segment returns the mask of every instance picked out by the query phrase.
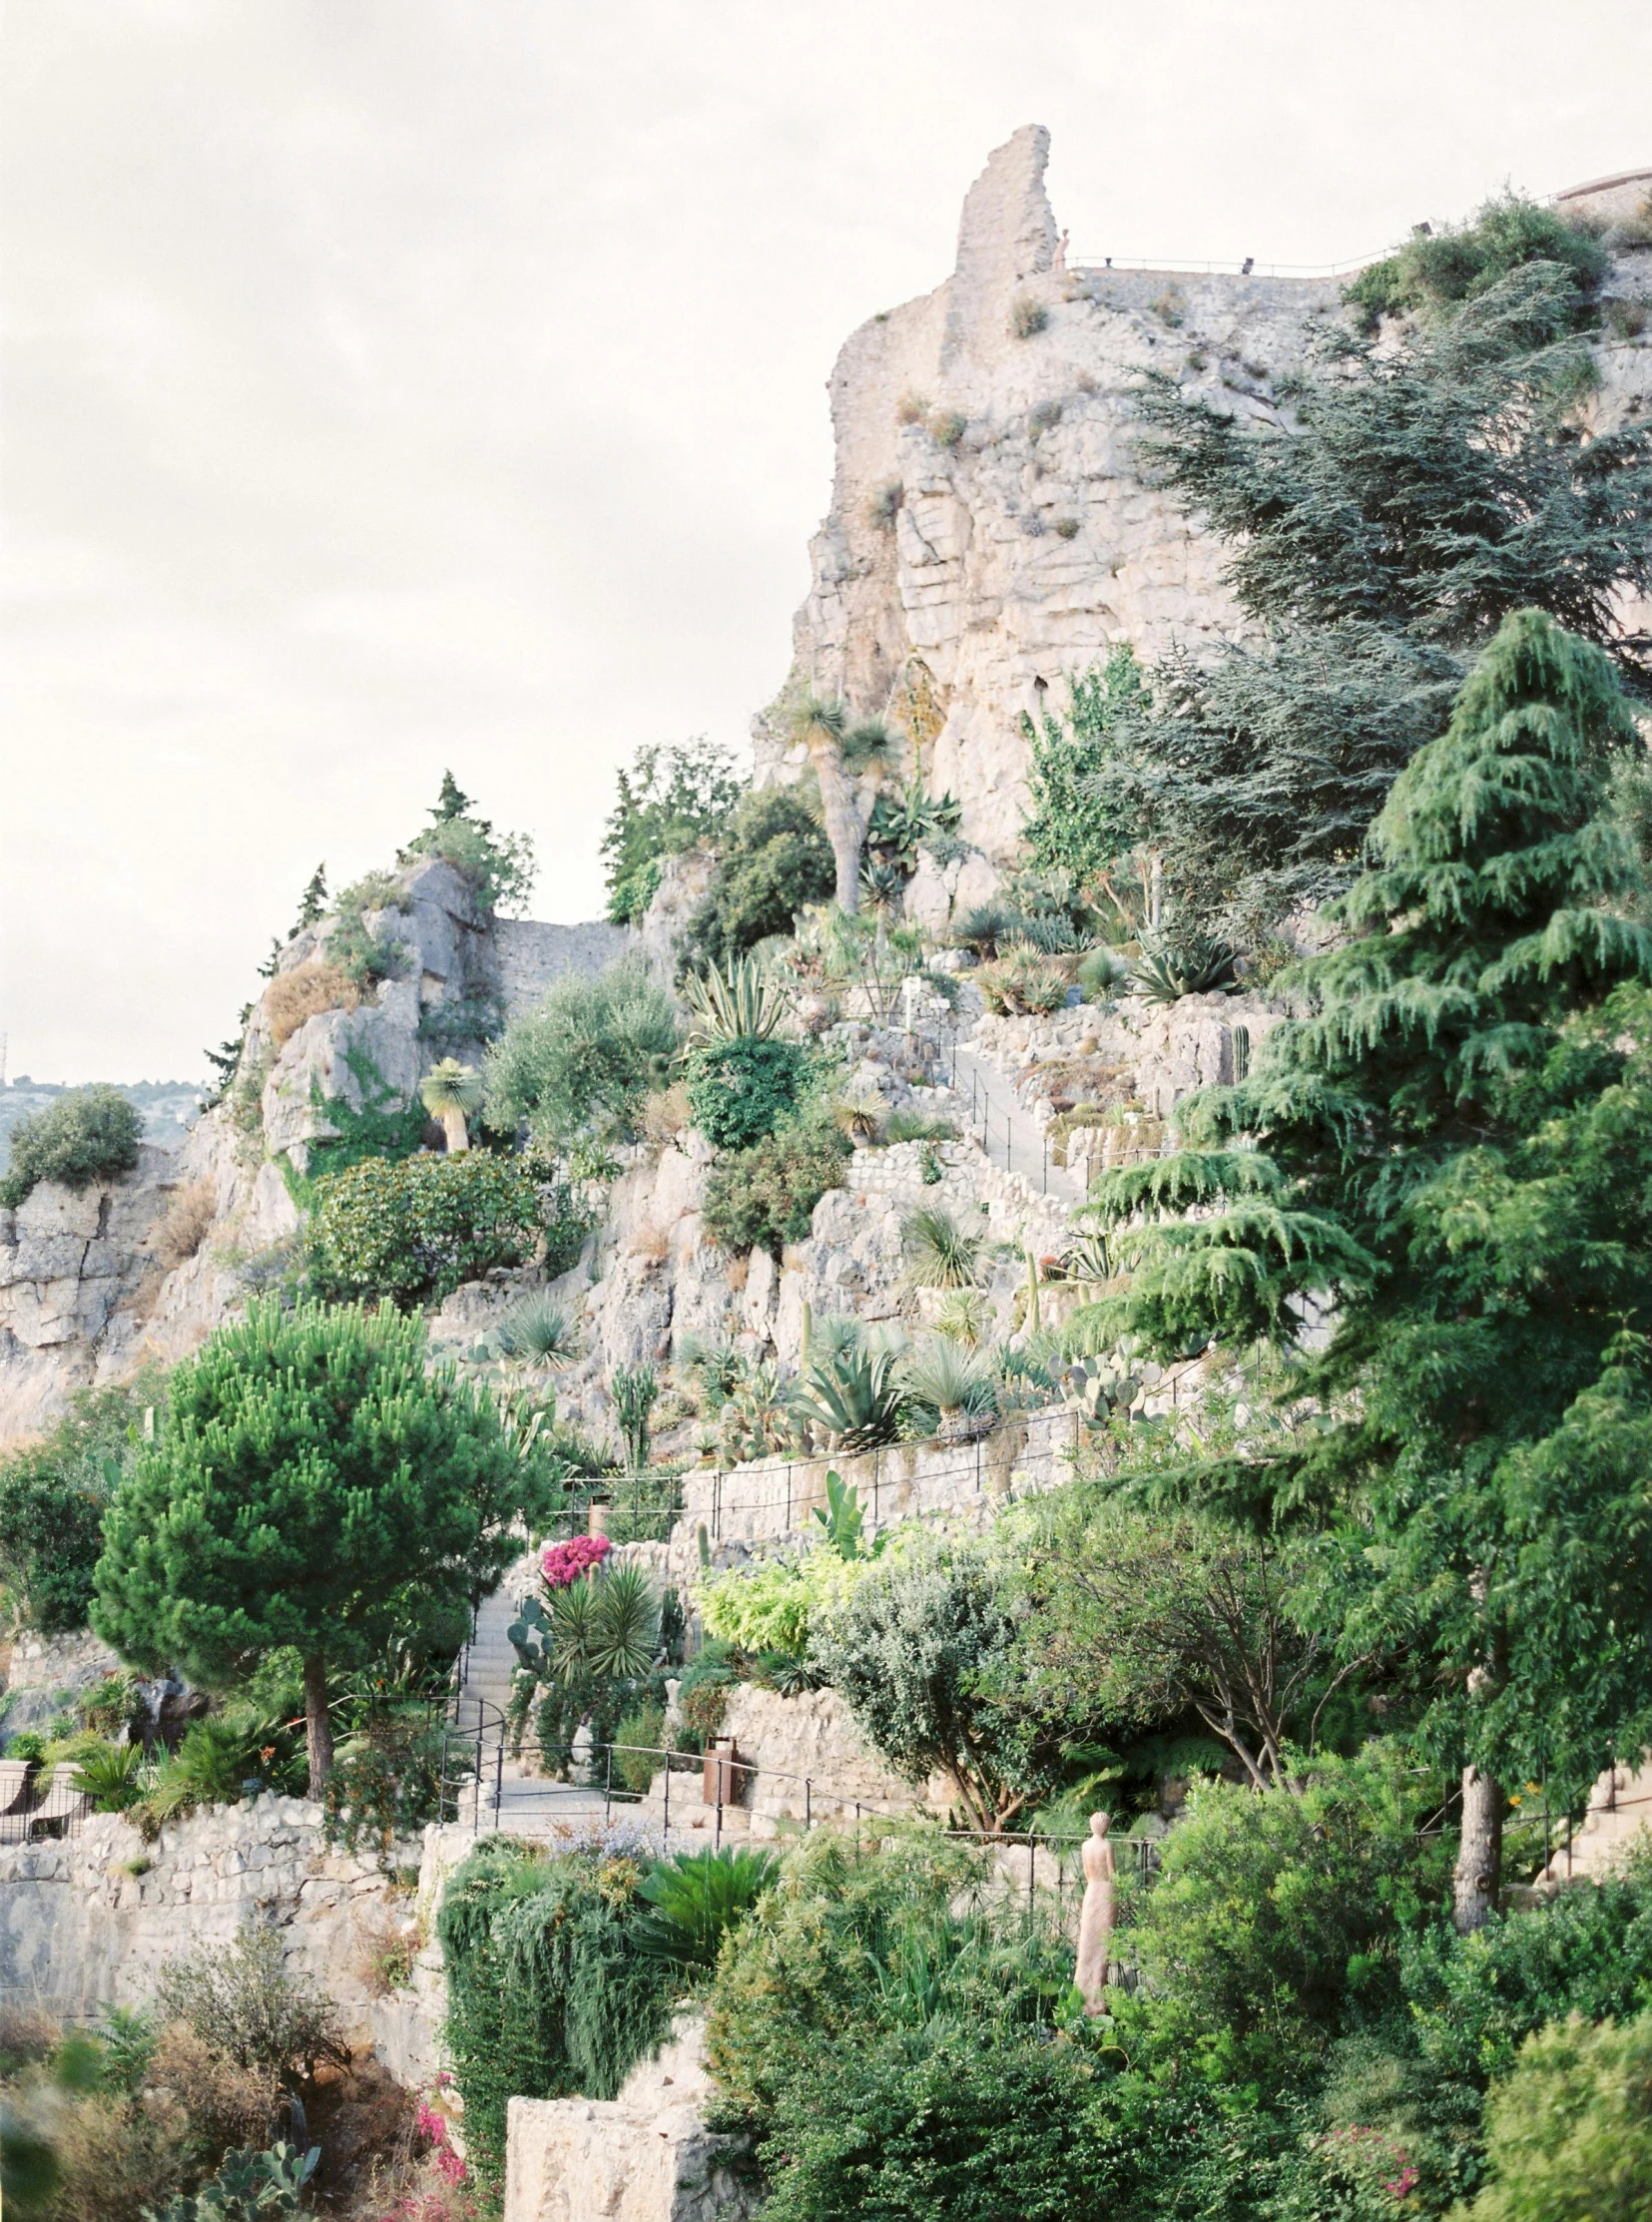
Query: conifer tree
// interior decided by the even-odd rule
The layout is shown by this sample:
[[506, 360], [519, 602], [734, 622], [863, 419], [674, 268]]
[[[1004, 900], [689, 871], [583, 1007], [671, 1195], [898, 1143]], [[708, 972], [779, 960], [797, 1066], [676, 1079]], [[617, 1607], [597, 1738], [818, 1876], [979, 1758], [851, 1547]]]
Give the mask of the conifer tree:
[[519, 1522], [544, 1517], [557, 1493], [544, 1459], [510, 1441], [486, 1392], [426, 1370], [423, 1322], [389, 1312], [302, 1306], [288, 1313], [272, 1299], [253, 1306], [171, 1374], [166, 1422], [118, 1488], [106, 1517], [93, 1624], [126, 1660], [151, 1672], [175, 1666], [209, 1690], [237, 1687], [275, 1649], [293, 1648], [302, 1658], [310, 1795], [318, 1795], [332, 1763], [328, 1703], [339, 1676], [372, 1664], [393, 1641], [437, 1651], [463, 1640], [470, 1608], [495, 1585], [520, 1548]]
[[1129, 1329], [1160, 1355], [1266, 1339], [1294, 1348], [1308, 1308], [1329, 1308], [1324, 1347], [1301, 1355], [1291, 1389], [1323, 1407], [1326, 1426], [1276, 1459], [1239, 1459], [1220, 1479], [1275, 1518], [1308, 1506], [1345, 1525], [1351, 1579], [1339, 1606], [1349, 1644], [1363, 1651], [1378, 1631], [1411, 1669], [1429, 1733], [1467, 1765], [1458, 1920], [1471, 1927], [1495, 1901], [1499, 1769], [1542, 1770], [1571, 1792], [1652, 1730], [1652, 1554], [1645, 1539], [1652, 1455], [1652, 935], [1635, 917], [1645, 878], [1630, 836], [1602, 808], [1613, 767], [1637, 736], [1608, 658], [1536, 611], [1507, 618], [1461, 692], [1449, 727], [1401, 776], [1375, 832], [1376, 860], [1334, 912], [1347, 943], [1302, 967], [1295, 983], [1310, 1012], [1270, 1034], [1244, 1083], [1185, 1104], [1181, 1155], [1109, 1175], [1094, 1207], [1133, 1283], [1087, 1316], [1098, 1340]]

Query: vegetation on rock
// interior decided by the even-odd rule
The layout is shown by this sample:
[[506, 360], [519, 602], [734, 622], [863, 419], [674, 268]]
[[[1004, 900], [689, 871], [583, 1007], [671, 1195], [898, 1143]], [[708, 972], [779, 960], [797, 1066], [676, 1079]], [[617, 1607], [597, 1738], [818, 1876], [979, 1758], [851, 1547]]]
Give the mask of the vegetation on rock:
[[117, 1088], [96, 1084], [66, 1091], [53, 1104], [18, 1123], [11, 1136], [10, 1168], [0, 1180], [0, 1208], [17, 1208], [40, 1182], [49, 1181], [79, 1192], [92, 1185], [114, 1180], [136, 1168], [143, 1131], [143, 1115]]

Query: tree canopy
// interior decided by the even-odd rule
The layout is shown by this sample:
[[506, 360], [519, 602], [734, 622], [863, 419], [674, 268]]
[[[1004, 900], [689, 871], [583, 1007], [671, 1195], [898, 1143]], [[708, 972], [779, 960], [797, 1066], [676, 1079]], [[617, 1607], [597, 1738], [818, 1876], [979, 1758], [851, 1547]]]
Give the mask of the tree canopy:
[[543, 1518], [558, 1496], [543, 1459], [508, 1436], [486, 1391], [427, 1369], [423, 1322], [389, 1313], [304, 1305], [287, 1313], [274, 1300], [258, 1302], [172, 1373], [167, 1420], [121, 1483], [107, 1513], [93, 1623], [129, 1662], [153, 1672], [174, 1666], [209, 1690], [243, 1685], [273, 1652], [290, 1648], [302, 1656], [312, 1794], [330, 1767], [329, 1692], [339, 1675], [372, 1664], [394, 1643], [435, 1653], [463, 1641], [471, 1606], [492, 1588], [520, 1550], [519, 1521]]

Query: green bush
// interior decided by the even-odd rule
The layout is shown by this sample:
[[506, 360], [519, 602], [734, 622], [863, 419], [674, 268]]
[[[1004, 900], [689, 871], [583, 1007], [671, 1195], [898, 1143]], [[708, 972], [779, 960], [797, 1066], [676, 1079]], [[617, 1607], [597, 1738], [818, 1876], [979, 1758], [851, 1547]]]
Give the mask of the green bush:
[[616, 1724], [612, 1741], [617, 1746], [630, 1746], [639, 1748], [613, 1752], [613, 1781], [616, 1787], [638, 1797], [647, 1793], [660, 1764], [658, 1755], [665, 1745], [665, 1707], [659, 1700], [650, 1700], [636, 1706]]
[[645, 1871], [641, 1858], [596, 1846], [544, 1856], [506, 1837], [481, 1844], [447, 1884], [436, 1921], [449, 1989], [446, 2039], [464, 2102], [466, 2150], [484, 2183], [496, 2184], [503, 2170], [506, 2106], [511, 2096], [612, 2098], [630, 2070], [662, 2037], [678, 1979], [670, 1963], [638, 1949], [637, 1930], [647, 1909], [637, 1893]]
[[762, 1245], [778, 1256], [785, 1244], [808, 1238], [816, 1204], [828, 1190], [841, 1184], [843, 1168], [852, 1153], [852, 1145], [832, 1128], [802, 1122], [782, 1126], [749, 1149], [731, 1153], [715, 1166], [708, 1179], [703, 1217], [706, 1230], [722, 1249], [739, 1254]]
[[672, 999], [640, 963], [626, 961], [609, 966], [595, 978], [569, 972], [555, 982], [537, 1011], [514, 1021], [487, 1052], [485, 1120], [495, 1131], [511, 1135], [524, 1126], [535, 1141], [552, 1150], [565, 1150], [583, 1137], [604, 1141], [630, 1138], [651, 1085], [663, 1084], [678, 1039]]
[[830, 843], [811, 813], [807, 800], [796, 788], [770, 788], [748, 796], [731, 821], [713, 886], [685, 929], [684, 956], [691, 969], [710, 962], [725, 966], [767, 937], [790, 934], [796, 916], [810, 903], [830, 900], [835, 889], [835, 868]]
[[730, 1846], [662, 1858], [641, 1884], [639, 1894], [651, 1910], [638, 1929], [641, 1949], [685, 1969], [707, 1970], [715, 1966], [723, 1941], [775, 1884], [779, 1859], [773, 1851], [753, 1846]]
[[144, 1126], [142, 1113], [115, 1087], [97, 1084], [68, 1091], [46, 1108], [21, 1121], [11, 1135], [10, 1168], [0, 1181], [0, 1208], [17, 1208], [40, 1181], [52, 1181], [78, 1192], [93, 1184], [112, 1180], [136, 1168]]
[[242, 1930], [231, 1944], [216, 1943], [169, 1961], [158, 1984], [158, 2000], [167, 2017], [187, 2022], [204, 2044], [243, 2067], [261, 2067], [288, 2082], [308, 2076], [319, 2063], [347, 2058], [334, 2003], [305, 1978], [286, 1971], [281, 1934], [277, 1929], [253, 1925]]
[[742, 1036], [728, 1040], [696, 1043], [686, 1058], [689, 1098], [694, 1122], [714, 1147], [723, 1150], [745, 1150], [771, 1134], [795, 1103], [806, 1057], [800, 1045], [779, 1038]]
[[101, 1549], [103, 1514], [121, 1474], [144, 1398], [157, 1395], [155, 1384], [136, 1384], [114, 1389], [76, 1392], [67, 1414], [39, 1441], [0, 1458], [0, 1576], [28, 1624], [44, 1635], [64, 1634], [86, 1627], [94, 1586], [93, 1575]]
[[470, 883], [478, 908], [488, 915], [501, 908], [518, 910], [525, 904], [537, 872], [532, 841], [524, 834], [496, 834], [490, 822], [473, 816], [471, 800], [458, 789], [450, 771], [444, 773], [437, 805], [429, 813], [433, 825], [413, 838], [397, 856], [401, 865], [423, 855], [441, 855]]
[[1557, 264], [1568, 273], [1576, 288], [1578, 321], [1587, 320], [1611, 259], [1595, 237], [1570, 225], [1550, 209], [1511, 192], [1485, 203], [1468, 224], [1444, 227], [1437, 234], [1413, 237], [1396, 255], [1367, 267], [1346, 288], [1344, 297], [1361, 311], [1365, 329], [1375, 331], [1381, 315], [1420, 309], [1442, 309], [1482, 294], [1517, 268], [1537, 260]]
[[1489, 2096], [1486, 2155], [1490, 2181], [1467, 2211], [1462, 2222], [1644, 2222], [1652, 2192], [1652, 2011], [1620, 2028], [1610, 2021], [1592, 2028], [1576, 2017], [1526, 2040], [1510, 2074]]
[[826, 1615], [842, 1607], [871, 1562], [868, 1558], [846, 1559], [834, 1549], [822, 1545], [795, 1556], [767, 1559], [707, 1576], [696, 1586], [695, 1600], [708, 1635], [753, 1654], [768, 1652], [805, 1653], [814, 1627]]
[[522, 1162], [474, 1150], [455, 1157], [422, 1154], [399, 1161], [371, 1158], [315, 1182], [315, 1204], [304, 1235], [309, 1280], [318, 1294], [333, 1300], [389, 1301], [401, 1307], [441, 1301], [457, 1287], [495, 1267], [521, 1264], [532, 1255], [542, 1224], [542, 1202], [534, 1180]]

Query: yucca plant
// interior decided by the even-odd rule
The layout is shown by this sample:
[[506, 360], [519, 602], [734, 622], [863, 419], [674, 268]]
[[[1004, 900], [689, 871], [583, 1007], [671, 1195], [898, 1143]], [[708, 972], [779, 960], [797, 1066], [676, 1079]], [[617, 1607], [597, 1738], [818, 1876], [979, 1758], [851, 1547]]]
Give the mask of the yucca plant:
[[811, 1361], [793, 1399], [799, 1415], [825, 1432], [831, 1448], [852, 1454], [893, 1440], [897, 1432], [902, 1395], [893, 1352], [858, 1345], [838, 1351], [812, 1350]]
[[990, 1316], [986, 1298], [979, 1289], [968, 1288], [949, 1291], [936, 1311], [934, 1324], [937, 1333], [972, 1350], [979, 1346], [987, 1333]]
[[722, 1043], [740, 1039], [768, 1039], [777, 1033], [787, 1014], [789, 999], [785, 985], [753, 957], [734, 958], [725, 972], [713, 964], [704, 975], [689, 975], [683, 990], [691, 1011], [688, 1042]]
[[872, 1082], [866, 1081], [851, 1086], [834, 1106], [833, 1118], [838, 1130], [856, 1144], [865, 1144], [876, 1140], [886, 1107], [882, 1094]]
[[1097, 1001], [1122, 988], [1128, 977], [1129, 968], [1123, 959], [1109, 946], [1100, 944], [1085, 951], [1079, 961], [1076, 971], [1076, 983], [1089, 1001]]
[[914, 1348], [903, 1361], [902, 1376], [907, 1392], [915, 1401], [933, 1408], [938, 1415], [941, 1439], [968, 1439], [989, 1429], [997, 1407], [991, 1369], [984, 1355], [968, 1350], [955, 1340], [936, 1334]]
[[578, 1355], [578, 1333], [571, 1313], [545, 1293], [525, 1300], [504, 1318], [496, 1332], [499, 1349], [506, 1359], [525, 1367], [543, 1367], [568, 1363]]
[[1019, 913], [1000, 903], [989, 902], [971, 907], [953, 927], [953, 939], [958, 944], [972, 949], [983, 958], [994, 956], [1000, 947], [1024, 922]]
[[538, 1598], [529, 1599], [506, 1633], [520, 1660], [536, 1682], [556, 1681], [568, 1685], [591, 1680], [632, 1680], [649, 1672], [660, 1649], [660, 1607], [645, 1569], [625, 1565], [603, 1573], [590, 1573], [552, 1592], [548, 1608]]
[[916, 1208], [902, 1223], [901, 1236], [906, 1282], [911, 1286], [948, 1290], [979, 1287], [983, 1278], [981, 1259], [983, 1238], [964, 1232], [950, 1213], [937, 1205]]
[[479, 1109], [483, 1099], [484, 1085], [480, 1072], [449, 1055], [440, 1060], [420, 1083], [419, 1094], [426, 1110], [443, 1124], [447, 1154], [459, 1154], [469, 1149], [466, 1119]]
[[912, 1141], [949, 1141], [957, 1139], [957, 1130], [953, 1122], [912, 1109], [891, 1112], [884, 1127], [885, 1140], [891, 1145]]
[[1140, 953], [1132, 968], [1131, 983], [1136, 992], [1157, 1003], [1170, 1004], [1189, 994], [1228, 991], [1236, 985], [1237, 950], [1201, 932], [1172, 938], [1144, 934], [1140, 935]]
[[638, 1950], [686, 1968], [709, 1969], [716, 1964], [723, 1939], [778, 1881], [780, 1863], [775, 1853], [750, 1846], [681, 1854], [657, 1864], [639, 1887], [638, 1894], [653, 1910], [632, 1931]]

